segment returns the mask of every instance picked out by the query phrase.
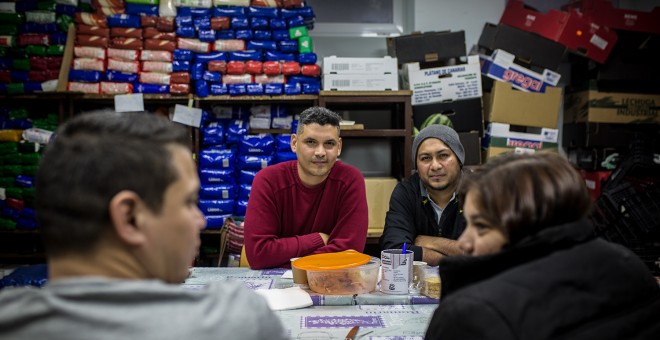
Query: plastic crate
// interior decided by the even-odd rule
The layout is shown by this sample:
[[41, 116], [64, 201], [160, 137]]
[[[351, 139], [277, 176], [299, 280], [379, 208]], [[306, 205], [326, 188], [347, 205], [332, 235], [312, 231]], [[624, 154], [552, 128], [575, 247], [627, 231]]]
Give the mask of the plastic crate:
[[601, 194], [595, 203], [590, 217], [597, 234], [607, 240], [624, 245], [630, 249], [646, 263], [655, 276], [660, 274], [660, 163], [654, 160], [655, 153], [638, 145], [633, 145], [630, 154], [626, 157], [603, 185]]

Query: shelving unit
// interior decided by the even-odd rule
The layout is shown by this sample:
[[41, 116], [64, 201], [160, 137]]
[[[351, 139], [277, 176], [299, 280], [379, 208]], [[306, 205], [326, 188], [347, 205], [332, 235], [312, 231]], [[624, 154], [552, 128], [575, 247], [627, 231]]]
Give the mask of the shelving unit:
[[[44, 247], [40, 237], [40, 230], [10, 229], [0, 229], [0, 264], [28, 264], [45, 263], [45, 258]], [[61, 93], [46, 92], [48, 93], [26, 94], [10, 94], [0, 95], [0, 107], [10, 109], [14, 109], [23, 108], [28, 110], [30, 119], [45, 118], [50, 114], [55, 114], [60, 122], [67, 119], [70, 105], [70, 97]], [[26, 207], [33, 208], [33, 197], [21, 198]], [[0, 174], [4, 177], [10, 178], [15, 176], [13, 175]]]
[[[157, 107], [166, 108], [178, 104], [200, 108], [208, 108], [213, 105], [242, 105], [285, 104], [292, 105], [292, 114], [297, 114], [306, 108], [312, 106], [322, 106], [336, 111], [343, 110], [356, 111], [385, 110], [391, 112], [387, 128], [375, 127], [366, 122], [363, 130], [341, 129], [341, 137], [349, 139], [385, 139], [390, 143], [392, 156], [391, 172], [393, 176], [400, 180], [410, 174], [412, 170], [410, 162], [412, 139], [412, 108], [410, 102], [411, 91], [365, 92], [345, 92], [323, 91], [318, 95], [280, 96], [212, 96], [201, 98], [190, 95], [180, 96], [143, 94], [146, 109]], [[72, 92], [60, 92], [25, 95], [0, 95], [0, 106], [24, 106], [41, 110], [49, 109], [57, 113], [61, 122], [83, 111], [110, 107], [114, 107], [114, 95], [85, 94]], [[0, 263], [45, 263], [45, 257], [41, 243], [39, 230], [0, 230]], [[204, 245], [220, 245], [221, 232], [217, 230], [204, 230], [201, 235]], [[191, 148], [195, 154], [199, 153], [201, 143], [199, 128], [189, 128], [190, 134]], [[218, 254], [208, 253], [200, 255], [200, 259], [205, 263], [213, 265], [219, 261]], [[251, 129], [250, 134], [265, 133], [290, 133], [290, 129]], [[5, 247], [5, 245], [17, 245], [17, 247]], [[375, 241], [373, 236], [370, 242]]]
[[319, 95], [319, 106], [326, 107], [335, 111], [345, 110], [350, 111], [369, 111], [383, 109], [391, 113], [389, 124], [390, 128], [382, 129], [383, 128], [371, 129], [367, 123], [364, 130], [341, 130], [341, 136], [352, 138], [384, 138], [390, 140], [392, 156], [391, 172], [393, 176], [400, 180], [412, 174], [411, 154], [412, 142], [412, 120], [411, 91], [404, 90], [402, 91], [322, 91]]
[[[202, 98], [195, 97], [195, 107], [204, 109], [214, 105], [255, 105], [278, 104], [289, 104], [295, 106], [296, 110], [292, 113], [297, 114], [308, 107], [318, 105], [318, 96], [314, 95], [277, 96], [234, 96], [225, 95], [221, 96], [210, 96]], [[290, 129], [250, 129], [248, 133], [253, 134], [266, 133], [277, 134], [290, 133]], [[199, 129], [194, 129], [194, 139], [197, 141], [193, 149], [195, 154], [199, 154], [201, 138]]]
[[6, 230], [0, 229], [0, 264], [24, 264], [45, 263], [45, 257], [44, 248], [40, 238], [40, 234], [38, 230]]

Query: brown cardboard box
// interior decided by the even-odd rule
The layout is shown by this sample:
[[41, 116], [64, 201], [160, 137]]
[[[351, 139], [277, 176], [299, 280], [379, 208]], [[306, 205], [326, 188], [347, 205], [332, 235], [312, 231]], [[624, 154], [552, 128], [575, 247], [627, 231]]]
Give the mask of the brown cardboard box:
[[623, 93], [601, 92], [592, 90], [568, 94], [566, 100], [564, 118], [564, 123], [577, 122], [623, 123], [647, 123], [656, 124], [660, 123], [660, 95], [641, 94], [633, 93]]
[[514, 126], [507, 124], [491, 122], [486, 133], [485, 142], [487, 146], [487, 159], [504, 153], [513, 152], [523, 154], [531, 154], [540, 151], [551, 151], [558, 152], [558, 129], [518, 126]]
[[[484, 116], [485, 126], [487, 126], [487, 122], [490, 122], [490, 118], [491, 106], [490, 108], [491, 102], [491, 92], [483, 92], [482, 96], [483, 108], [483, 112]], [[494, 79], [488, 78], [489, 79], [494, 83]]]
[[382, 177], [367, 177], [365, 180], [368, 208], [369, 222], [369, 234], [379, 234], [374, 236], [379, 236], [385, 224], [385, 217], [389, 207], [389, 203], [392, 192], [397, 183], [396, 178]]
[[558, 125], [558, 116], [560, 109], [562, 97], [562, 89], [558, 87], [547, 87], [545, 93], [539, 93], [525, 92], [513, 89], [511, 83], [495, 81], [489, 102], [490, 111], [487, 115], [486, 121], [525, 126], [538, 127], [544, 127], [556, 129]]

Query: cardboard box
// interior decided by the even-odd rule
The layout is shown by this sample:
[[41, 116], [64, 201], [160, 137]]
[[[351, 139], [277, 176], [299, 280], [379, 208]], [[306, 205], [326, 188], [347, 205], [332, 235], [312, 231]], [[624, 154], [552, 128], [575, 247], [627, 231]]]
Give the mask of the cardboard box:
[[398, 74], [394, 74], [323, 74], [323, 90], [326, 91], [399, 91]]
[[558, 43], [540, 36], [536, 34], [505, 25], [495, 25], [490, 23], [486, 23], [478, 41], [479, 53], [490, 55], [494, 50], [499, 49], [507, 51], [518, 58], [514, 61], [518, 64], [531, 70], [543, 69], [558, 70], [563, 58], [567, 51], [566, 47]]
[[389, 207], [389, 203], [392, 192], [397, 183], [396, 178], [374, 177], [366, 177], [365, 180], [368, 208], [369, 223], [368, 228], [371, 229], [383, 229], [385, 224], [385, 217]]
[[596, 75], [597, 85], [600, 90], [610, 92], [660, 93], [660, 64], [658, 60], [660, 53], [660, 34], [656, 35], [645, 33], [625, 31], [621, 31], [616, 45], [606, 63], [598, 67]]
[[464, 31], [459, 31], [453, 32], [447, 31], [437, 32], [413, 33], [413, 34], [387, 38], [387, 47], [388, 55], [397, 58], [399, 65], [414, 62], [431, 62], [455, 58], [459, 58], [466, 55], [465, 35]]
[[323, 58], [323, 74], [398, 74], [397, 59], [387, 56], [381, 58], [352, 58], [331, 56]]
[[412, 105], [424, 104], [438, 102], [481, 97], [482, 93], [479, 58], [476, 56], [468, 56], [467, 63], [442, 67], [420, 69], [420, 63], [410, 63], [404, 65], [405, 69], [404, 74], [407, 74], [407, 88], [413, 91], [411, 101]]
[[649, 145], [659, 145], [660, 141], [660, 125], [654, 124], [625, 124], [595, 123], [583, 122], [581, 123], [569, 123], [563, 125], [562, 136], [562, 146], [569, 148], [615, 147], [626, 148], [637, 138], [649, 141]]
[[650, 12], [646, 12], [614, 7], [610, 0], [581, 0], [569, 4], [573, 7], [578, 9], [586, 16], [595, 21], [612, 29], [627, 30], [657, 34], [660, 34], [660, 7], [656, 7]]
[[660, 124], [660, 94], [651, 95], [647, 94], [602, 92], [592, 90], [568, 94], [565, 100], [564, 123], [577, 122], [625, 123], [648, 124]]
[[422, 123], [431, 115], [437, 113], [441, 113], [447, 115], [452, 122], [453, 128], [458, 132], [477, 132], [479, 136], [482, 136], [484, 130], [482, 104], [481, 98], [474, 98], [470, 99], [435, 103], [413, 106], [413, 125], [419, 129]]
[[486, 120], [492, 122], [505, 123], [525, 126], [538, 127], [557, 128], [558, 116], [560, 109], [562, 98], [562, 89], [557, 87], [547, 87], [545, 93], [539, 93], [525, 92], [513, 89], [512, 84], [498, 81], [495, 81], [491, 95], [489, 104], [490, 110], [487, 114]]
[[[491, 92], [484, 92], [482, 96], [483, 109], [484, 115], [484, 121], [488, 122], [490, 117], [489, 114], [491, 111], [491, 106], [490, 108], [491, 100]], [[489, 79], [492, 81], [492, 79], [488, 78]]]
[[493, 122], [489, 124], [483, 146], [487, 149], [487, 159], [500, 154], [511, 152], [527, 154], [541, 150], [558, 152], [558, 129], [538, 128], [518, 126]]
[[493, 51], [493, 54], [489, 56], [481, 54], [479, 56], [481, 64], [481, 73], [493, 79], [502, 81], [512, 83], [515, 88], [524, 91], [544, 93], [547, 86], [556, 86], [561, 76], [559, 73], [547, 69], [543, 69], [542, 73], [538, 73], [514, 63], [515, 56], [503, 50], [497, 50]]
[[607, 27], [596, 23], [575, 9], [571, 8], [566, 11], [550, 10], [544, 14], [526, 6], [522, 0], [509, 0], [499, 23], [538, 34], [546, 38], [564, 45], [574, 52], [583, 55], [600, 63], [605, 63], [617, 40], [617, 34]]
[[464, 149], [465, 153], [464, 166], [476, 165], [481, 165], [481, 140], [479, 132], [468, 132], [466, 133], [458, 133], [459, 139]]

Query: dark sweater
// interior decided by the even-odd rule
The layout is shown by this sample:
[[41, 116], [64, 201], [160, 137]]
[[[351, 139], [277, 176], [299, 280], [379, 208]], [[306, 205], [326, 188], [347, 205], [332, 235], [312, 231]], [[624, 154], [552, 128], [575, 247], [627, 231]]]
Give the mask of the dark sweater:
[[660, 339], [660, 287], [641, 260], [626, 248], [594, 237], [592, 228], [585, 220], [546, 229], [497, 254], [479, 257], [453, 257], [441, 260], [440, 267], [443, 288], [441, 301], [433, 316], [426, 334], [427, 339]]
[[450, 201], [442, 214], [440, 223], [436, 222], [435, 212], [428, 198], [421, 196], [420, 176], [416, 173], [398, 184], [393, 191], [390, 201], [389, 209], [386, 215], [384, 230], [379, 242], [381, 249], [401, 249], [405, 241], [408, 249], [414, 251], [414, 260], [422, 261], [422, 247], [412, 245], [417, 235], [438, 236], [454, 240], [458, 239], [465, 228], [465, 222], [457, 200]]

